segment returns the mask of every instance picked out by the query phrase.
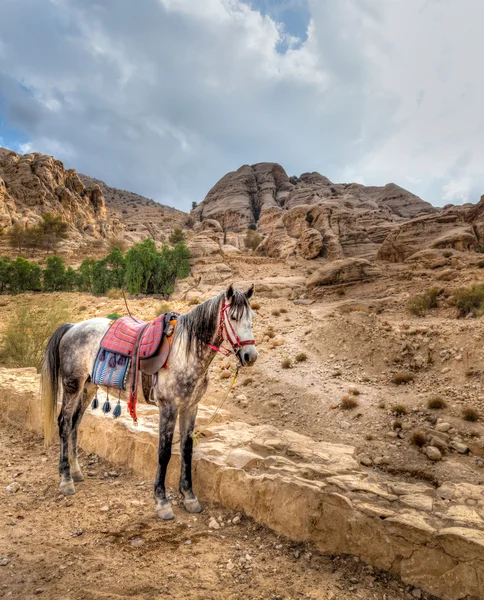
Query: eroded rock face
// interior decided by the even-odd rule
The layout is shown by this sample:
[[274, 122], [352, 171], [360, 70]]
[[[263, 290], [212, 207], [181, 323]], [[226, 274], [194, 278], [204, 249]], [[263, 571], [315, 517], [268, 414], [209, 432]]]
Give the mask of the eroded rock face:
[[341, 283], [347, 283], [359, 281], [376, 277], [382, 274], [376, 266], [364, 259], [349, 258], [332, 262], [325, 265], [316, 271], [310, 278], [308, 282], [309, 286], [316, 286], [331, 285]]
[[62, 217], [70, 226], [71, 232], [98, 237], [116, 233], [116, 224], [107, 219], [105, 204], [101, 189], [96, 185], [86, 187], [74, 169], [66, 170], [61, 161], [38, 153], [22, 155], [0, 147], [0, 226], [7, 228], [17, 223], [32, 225], [40, 221], [42, 212], [51, 212]]
[[299, 177], [289, 177], [281, 166], [275, 163], [261, 163], [251, 166], [245, 165], [235, 172], [227, 174], [210, 190], [205, 199], [192, 213], [197, 220], [217, 220], [225, 230], [242, 231], [249, 227], [256, 228], [267, 237], [259, 250], [271, 257], [284, 259], [293, 256], [305, 259], [324, 258], [331, 260], [352, 256], [374, 257], [384, 239], [399, 222], [423, 213], [433, 213], [436, 209], [416, 196], [394, 184], [388, 184], [383, 187], [367, 187], [357, 184], [334, 184], [327, 178], [316, 172], [303, 174]]
[[462, 251], [469, 251], [480, 252], [484, 250], [484, 196], [479, 203], [475, 205], [445, 207], [441, 213], [420, 216], [400, 225], [392, 230], [385, 239], [378, 252], [379, 259], [391, 262], [402, 262], [414, 254], [427, 248], [447, 248]]

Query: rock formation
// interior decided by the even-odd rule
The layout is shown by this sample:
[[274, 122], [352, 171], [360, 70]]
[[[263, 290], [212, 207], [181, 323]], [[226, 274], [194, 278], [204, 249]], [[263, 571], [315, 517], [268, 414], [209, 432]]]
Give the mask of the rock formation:
[[61, 161], [38, 153], [22, 155], [0, 147], [0, 225], [5, 229], [17, 223], [32, 225], [40, 221], [42, 212], [51, 212], [59, 216], [68, 223], [73, 234], [105, 237], [116, 232], [120, 223], [115, 219], [107, 219], [106, 207], [101, 189], [96, 185], [86, 187], [74, 169], [66, 170]]

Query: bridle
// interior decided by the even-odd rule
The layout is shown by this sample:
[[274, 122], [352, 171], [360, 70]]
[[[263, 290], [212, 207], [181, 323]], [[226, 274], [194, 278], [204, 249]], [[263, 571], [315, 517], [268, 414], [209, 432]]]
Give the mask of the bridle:
[[217, 334], [217, 338], [222, 342], [224, 339], [229, 342], [233, 350], [225, 348], [221, 345], [218, 347], [211, 344], [207, 344], [211, 349], [224, 355], [225, 356], [229, 356], [233, 353], [238, 357], [240, 362], [242, 363], [239, 353], [242, 347], [248, 345], [255, 345], [256, 343], [254, 339], [248, 340], [241, 340], [235, 331], [227, 313], [230, 306], [230, 304], [226, 303], [224, 298], [221, 306], [218, 331]]

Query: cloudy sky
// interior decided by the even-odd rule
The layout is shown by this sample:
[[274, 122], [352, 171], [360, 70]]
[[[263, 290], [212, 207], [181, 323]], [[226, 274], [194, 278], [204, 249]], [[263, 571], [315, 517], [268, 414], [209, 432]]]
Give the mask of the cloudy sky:
[[227, 172], [247, 163], [270, 161], [280, 162], [290, 175], [317, 170], [336, 182], [356, 181], [372, 186], [394, 181], [435, 204], [476, 202], [484, 191], [484, 89], [482, 31], [484, 4], [482, 0], [97, 0], [0, 0], [0, 144], [21, 152], [38, 151], [59, 157], [66, 165], [120, 187], [184, 209], [203, 198], [210, 187]]

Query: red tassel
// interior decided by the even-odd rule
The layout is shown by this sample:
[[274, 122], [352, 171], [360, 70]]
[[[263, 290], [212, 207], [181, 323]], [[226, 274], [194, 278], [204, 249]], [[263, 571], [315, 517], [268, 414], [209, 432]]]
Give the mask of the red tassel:
[[137, 419], [136, 406], [137, 398], [135, 393], [131, 391], [129, 399], [128, 404], [127, 403], [129, 413], [135, 423], [137, 423]]

